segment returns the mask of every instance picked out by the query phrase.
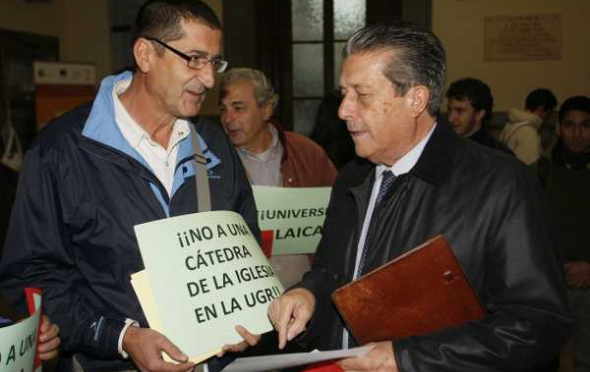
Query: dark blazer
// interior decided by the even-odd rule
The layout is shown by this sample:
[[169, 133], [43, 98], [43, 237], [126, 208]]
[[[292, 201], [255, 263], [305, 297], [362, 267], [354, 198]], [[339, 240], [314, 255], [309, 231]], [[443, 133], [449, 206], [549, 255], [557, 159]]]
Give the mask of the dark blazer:
[[[400, 371], [438, 372], [445, 371], [514, 371], [543, 363], [558, 354], [567, 340], [572, 322], [568, 312], [565, 284], [562, 269], [553, 252], [555, 239], [538, 183], [526, 167], [511, 156], [485, 148], [458, 136], [446, 126], [438, 125], [414, 168], [407, 174], [397, 178], [394, 185], [374, 212], [372, 225], [367, 238], [371, 246], [365, 265], [368, 272], [440, 233], [446, 237], [472, 285], [488, 312], [484, 320], [426, 335], [411, 337], [394, 342], [394, 351]], [[365, 161], [357, 161], [347, 165], [340, 173], [333, 189], [322, 239], [311, 271], [304, 276], [300, 286], [311, 290], [317, 300], [316, 309], [307, 333], [301, 337], [322, 349], [341, 347], [343, 323], [330, 300], [331, 291], [351, 281], [359, 237], [373, 184], [375, 165]]]

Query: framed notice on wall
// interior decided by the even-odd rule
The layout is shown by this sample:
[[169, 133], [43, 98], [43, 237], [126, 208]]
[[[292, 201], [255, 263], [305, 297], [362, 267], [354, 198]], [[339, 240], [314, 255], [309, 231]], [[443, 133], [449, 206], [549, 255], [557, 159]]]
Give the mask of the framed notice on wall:
[[484, 17], [484, 60], [489, 61], [547, 60], [554, 60], [561, 59], [562, 53], [562, 18], [560, 14], [532, 14], [530, 15], [497, 15]]

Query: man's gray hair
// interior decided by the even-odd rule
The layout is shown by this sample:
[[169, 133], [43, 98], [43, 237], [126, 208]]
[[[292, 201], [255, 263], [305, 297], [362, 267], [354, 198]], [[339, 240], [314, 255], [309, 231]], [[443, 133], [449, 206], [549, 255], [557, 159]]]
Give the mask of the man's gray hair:
[[267, 102], [271, 103], [273, 112], [277, 105], [278, 105], [279, 95], [275, 93], [273, 86], [270, 83], [263, 72], [259, 70], [248, 68], [235, 68], [224, 73], [221, 79], [220, 84], [221, 95], [224, 96], [227, 86], [244, 81], [252, 82], [254, 89], [255, 99], [259, 107], [264, 106]]
[[356, 54], [391, 51], [391, 56], [383, 70], [385, 77], [392, 82], [398, 94], [403, 97], [412, 86], [423, 85], [430, 90], [430, 97], [427, 107], [428, 112], [435, 117], [438, 113], [443, 99], [446, 76], [446, 58], [444, 49], [439, 39], [431, 32], [419, 29], [415, 25], [405, 22], [392, 22], [368, 26], [357, 31], [349, 38], [343, 50], [343, 58]]

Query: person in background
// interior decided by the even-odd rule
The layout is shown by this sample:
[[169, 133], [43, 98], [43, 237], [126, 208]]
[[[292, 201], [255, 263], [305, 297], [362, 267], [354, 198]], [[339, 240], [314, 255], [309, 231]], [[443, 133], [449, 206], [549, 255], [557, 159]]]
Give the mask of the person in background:
[[494, 100], [488, 85], [482, 81], [474, 78], [464, 78], [456, 81], [451, 84], [446, 93], [448, 113], [448, 119], [451, 126], [456, 133], [463, 137], [468, 138], [484, 146], [512, 154], [510, 150], [490, 135], [485, 129], [492, 117]]
[[545, 119], [550, 115], [557, 105], [557, 100], [555, 96], [549, 89], [541, 88], [532, 91], [526, 98], [524, 111], [516, 109], [510, 109], [508, 113], [509, 121], [505, 126], [500, 135], [500, 141], [504, 144], [524, 163], [528, 165], [534, 163], [540, 158], [542, 151], [541, 137], [539, 132]]
[[[447, 91], [446, 95], [448, 102], [449, 121], [453, 129], [459, 134], [482, 145], [514, 156], [514, 153], [503, 144], [490, 135], [485, 129], [491, 119], [493, 110], [493, 97], [490, 89], [487, 84], [480, 80], [472, 78], [463, 78], [452, 83]], [[559, 368], [559, 354], [558, 356], [547, 362], [527, 371], [528, 372], [557, 372]]]
[[573, 341], [574, 347], [574, 372], [590, 372], [590, 235], [589, 231], [590, 219], [590, 98], [586, 96], [576, 96], [567, 99], [560, 107], [558, 116], [559, 124], [557, 144], [552, 151], [544, 155], [534, 166], [547, 194], [553, 212], [554, 220], [558, 230], [561, 253], [565, 260], [565, 269], [570, 298], [572, 304], [575, 324]]
[[[219, 100], [222, 126], [234, 145], [243, 164], [251, 184], [281, 187], [319, 187], [332, 186], [337, 171], [322, 148], [305, 136], [292, 132], [283, 130], [272, 118], [279, 98], [267, 78], [261, 71], [247, 68], [237, 68], [228, 71], [221, 79]], [[308, 270], [310, 266], [308, 255], [271, 256], [270, 261], [282, 283], [287, 288], [300, 280], [302, 274]]]

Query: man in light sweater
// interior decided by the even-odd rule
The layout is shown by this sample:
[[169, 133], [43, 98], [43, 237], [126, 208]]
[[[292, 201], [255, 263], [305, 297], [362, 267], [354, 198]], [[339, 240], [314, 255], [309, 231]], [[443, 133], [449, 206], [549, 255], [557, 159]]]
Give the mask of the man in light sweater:
[[554, 94], [550, 90], [542, 88], [534, 90], [527, 96], [525, 104], [525, 110], [511, 109], [508, 114], [509, 121], [504, 128], [500, 137], [500, 141], [513, 151], [518, 158], [527, 165], [536, 162], [540, 157], [542, 152], [541, 139], [539, 132], [544, 121], [555, 108], [557, 105], [557, 100]]

